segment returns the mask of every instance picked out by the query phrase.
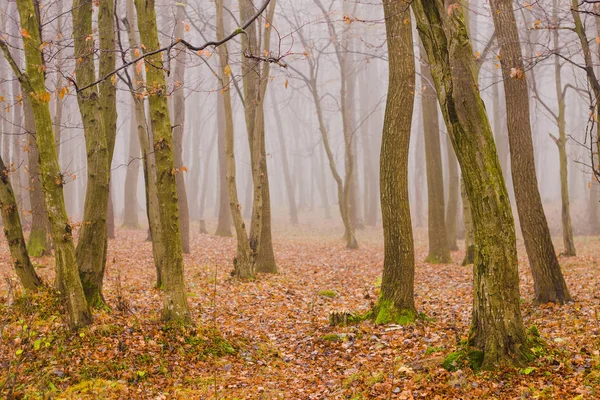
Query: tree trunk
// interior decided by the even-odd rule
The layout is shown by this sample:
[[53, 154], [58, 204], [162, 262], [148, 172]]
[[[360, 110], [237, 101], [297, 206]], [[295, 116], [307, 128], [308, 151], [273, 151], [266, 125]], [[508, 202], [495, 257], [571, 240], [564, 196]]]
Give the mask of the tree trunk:
[[[226, 180], [228, 192], [228, 198], [230, 202], [230, 211], [236, 232], [237, 244], [237, 251], [236, 256], [233, 261], [233, 270], [232, 275], [242, 279], [254, 278], [255, 259], [255, 255], [251, 247], [250, 242], [242, 216], [238, 197], [236, 179], [236, 171], [234, 147], [234, 125], [232, 104], [231, 97], [231, 87], [232, 83], [230, 77], [228, 59], [227, 45], [223, 44], [218, 50], [219, 57], [220, 77], [221, 83], [223, 87], [223, 96], [222, 103], [224, 110], [224, 128], [226, 172]], [[225, 37], [224, 28], [224, 18], [223, 14], [224, 6], [224, 0], [216, 0], [216, 34], [217, 40], [221, 40]]]
[[126, 178], [125, 176], [124, 198], [123, 221], [123, 227], [131, 229], [139, 229], [140, 227], [138, 216], [138, 208], [137, 191], [139, 172], [140, 160], [140, 142], [138, 138], [137, 121], [135, 110], [135, 100], [132, 99], [133, 103], [131, 109], [130, 117], [129, 140], [129, 161], [127, 165]]
[[[61, 91], [63, 86], [63, 75], [62, 71], [63, 63], [63, 55], [61, 47], [59, 46], [56, 52], [56, 63], [57, 67], [56, 80], [56, 89], [59, 95], [55, 98], [55, 113], [53, 122], [54, 128], [56, 149], [57, 151], [57, 156], [60, 161], [60, 155], [62, 135], [61, 136], [62, 131], [61, 127], [64, 98], [64, 92]], [[56, 28], [56, 36], [60, 38], [63, 34], [62, 28], [63, 20], [63, 0], [56, 0], [57, 7]]]
[[384, 234], [384, 262], [381, 293], [372, 313], [376, 323], [410, 323], [417, 317], [414, 301], [414, 247], [410, 212], [408, 186], [408, 171], [409, 149], [415, 87], [415, 72], [411, 18], [407, 1], [383, 0], [389, 60], [389, 84], [382, 139], [380, 169], [382, 219]]
[[446, 141], [446, 146], [448, 169], [448, 202], [446, 206], [446, 230], [449, 249], [452, 251], [458, 250], [457, 239], [458, 214], [459, 200], [459, 175], [457, 159], [452, 146], [451, 140], [447, 136]]
[[529, 96], [516, 21], [511, 0], [490, 0], [497, 37], [502, 55], [500, 61], [502, 68], [506, 102], [507, 120], [511, 159], [511, 169], [520, 224], [534, 281], [535, 301], [540, 303], [555, 302], [562, 304], [571, 299], [558, 262], [540, 197], [535, 169], [534, 154], [529, 111]]
[[275, 119], [279, 142], [280, 146], [281, 160], [283, 168], [283, 172], [287, 195], [290, 215], [290, 221], [292, 225], [298, 225], [298, 212], [296, 204], [296, 197], [295, 188], [293, 184], [289, 166], [287, 150], [285, 142], [285, 138], [283, 125], [281, 121], [280, 112], [278, 108], [279, 104], [276, 99], [276, 91], [274, 88], [271, 92], [271, 97], [273, 104], [273, 111]]
[[35, 123], [32, 110], [28, 101], [24, 99], [25, 130], [27, 134], [28, 162], [29, 179], [30, 183], [28, 186], [31, 204], [32, 223], [29, 238], [27, 244], [27, 249], [30, 256], [39, 257], [49, 254], [51, 246], [49, 241], [50, 229], [47, 210], [38, 170], [39, 162], [39, 152], [35, 143]]
[[[226, 143], [226, 129], [225, 112], [224, 97], [219, 96], [217, 99], [217, 125], [218, 129], [217, 133], [218, 137], [217, 143], [218, 155], [219, 189], [219, 212], [217, 228], [214, 235], [226, 237], [232, 236], [231, 226], [232, 224], [232, 216], [230, 208], [229, 192], [227, 180], [227, 156], [225, 153]], [[229, 89], [221, 82], [222, 87]], [[225, 63], [222, 68], [227, 64]], [[237, 196], [237, 188], [236, 193]]]
[[32, 264], [26, 247], [16, 201], [9, 178], [9, 171], [4, 164], [3, 160], [0, 157], [0, 207], [4, 229], [4, 233], [8, 243], [11, 256], [15, 271], [25, 289], [30, 290], [36, 290], [43, 286], [43, 282], [36, 273]]
[[[163, 68], [162, 54], [158, 53], [145, 58], [147, 87], [151, 88], [149, 92], [149, 104], [151, 124], [153, 131], [153, 146], [156, 164], [157, 176], [157, 189], [160, 206], [159, 211], [162, 230], [162, 239], [165, 249], [163, 264], [164, 300], [163, 319], [167, 322], [174, 322], [191, 323], [191, 318], [186, 296], [184, 277], [184, 269], [177, 197], [177, 186], [174, 172], [175, 168], [171, 128], [167, 98], [168, 93]], [[146, 54], [160, 48], [156, 23], [155, 0], [135, 0], [140, 40], [144, 45], [143, 50]]]
[[[448, 244], [445, 220], [444, 188], [443, 183], [443, 172], [440, 143], [440, 136], [438, 112], [435, 90], [431, 87], [432, 77], [428, 66], [421, 63], [421, 95], [423, 123], [423, 131], [425, 147], [425, 157], [427, 177], [428, 209], [428, 225], [429, 253], [425, 262], [437, 264], [451, 262], [450, 250]], [[425, 50], [421, 47], [421, 52], [425, 57]]]
[[210, 162], [214, 151], [215, 142], [218, 135], [217, 132], [210, 140], [210, 142], [207, 148], [208, 152], [204, 163], [204, 167], [203, 180], [201, 190], [200, 200], [199, 207], [200, 227], [201, 233], [207, 233], [207, 231], [202, 232], [202, 228], [205, 227], [204, 222], [204, 218], [205, 208], [207, 193], [209, 192], [208, 183]]
[[475, 244], [473, 315], [469, 343], [482, 353], [482, 368], [492, 368], [503, 363], [522, 364], [530, 355], [519, 305], [520, 298], [516, 242], [512, 213], [490, 126], [476, 83], [473, 52], [463, 19], [463, 14], [459, 4], [452, 0], [449, 8], [443, 0], [418, 0], [411, 3], [419, 32], [430, 62], [439, 102], [461, 169], [467, 194], [471, 204]]
[[461, 191], [461, 195], [463, 202], [463, 210], [465, 233], [465, 255], [461, 264], [463, 266], [470, 265], [474, 264], [475, 248], [474, 241], [473, 222], [472, 218], [471, 205], [467, 195], [464, 182], [461, 178], [460, 183]]
[[[22, 73], [16, 63], [10, 61], [13, 71], [18, 78], [31, 105], [34, 117], [36, 129], [36, 140], [40, 155], [40, 172], [50, 221], [52, 225], [52, 234], [54, 243], [57, 274], [60, 278], [69, 317], [69, 325], [73, 330], [91, 324], [92, 318], [78, 274], [71, 226], [65, 209], [63, 193], [63, 181], [56, 153], [55, 140], [52, 128], [52, 123], [44, 77], [42, 53], [38, 50], [42, 43], [40, 35], [39, 23], [32, 0], [18, 0], [17, 4], [22, 28], [28, 32], [28, 36], [24, 38], [24, 49], [26, 61], [26, 72]], [[8, 47], [0, 40], [0, 46], [7, 59], [11, 59]]]
[[[188, 170], [183, 168], [183, 139], [185, 119], [185, 101], [184, 94], [185, 72], [185, 52], [183, 46], [175, 49], [174, 83], [175, 87], [173, 94], [174, 115], [172, 132], [174, 151], [174, 163], [176, 171], [175, 177], [177, 186], [177, 193], [179, 212], [179, 219], [182, 245], [183, 253], [190, 254], [190, 248], [189, 209], [188, 204], [187, 193], [184, 180], [184, 171]], [[185, 15], [185, 3], [177, 2], [175, 34], [176, 38], [184, 39], [185, 33], [183, 20]]]
[[[134, 113], [131, 118], [135, 119], [136, 125], [137, 138], [141, 149], [145, 188], [146, 207], [149, 226], [149, 232], [152, 243], [153, 256], [156, 273], [156, 288], [163, 288], [163, 261], [165, 250], [162, 238], [162, 230], [160, 222], [159, 207], [156, 180], [156, 169], [153, 151], [150, 146], [151, 140], [151, 129], [146, 118], [143, 91], [143, 76], [140, 69], [133, 67], [134, 80], [131, 94], [134, 102]], [[135, 29], [136, 25], [135, 20], [134, 0], [127, 0], [126, 7], [126, 25], [131, 56], [135, 58], [136, 50], [140, 52], [139, 40]]]
[[[77, 262], [82, 283], [89, 306], [100, 307], [105, 304], [102, 291], [106, 258], [107, 224], [110, 183], [110, 159], [108, 135], [113, 135], [112, 129], [116, 129], [116, 96], [113, 88], [108, 88], [114, 84], [110, 80], [101, 84], [99, 90], [96, 85], [76, 93], [83, 123], [87, 154], [87, 181], [83, 220], [77, 245]], [[85, 0], [75, 0], [73, 4], [73, 16], [75, 57], [81, 61], [76, 63], [76, 76], [79, 87], [84, 87], [95, 81], [96, 77], [94, 61], [94, 40], [89, 38], [92, 34], [92, 3]], [[109, 0], [101, 3], [98, 13], [101, 52], [100, 57], [100, 75], [104, 71], [113, 71], [115, 64], [114, 39], [114, 0]]]
[[[245, 117], [250, 147], [254, 193], [250, 239], [251, 248], [256, 252], [255, 266], [256, 272], [277, 273], [277, 269], [274, 256], [271, 233], [271, 216], [269, 183], [267, 167], [264, 119], [264, 101], [266, 88], [269, 78], [270, 63], [260, 64], [256, 61], [244, 58], [242, 65], [245, 107]], [[270, 51], [270, 36], [272, 28], [271, 24], [274, 14], [275, 0], [271, 0], [266, 18], [269, 23], [265, 24], [261, 35], [264, 41], [262, 45], [257, 41], [257, 30], [263, 25], [253, 22], [246, 30], [246, 34], [242, 36], [242, 48], [254, 54], [262, 54]], [[255, 10], [251, 0], [240, 0], [240, 10], [241, 20], [247, 20], [254, 14]]]

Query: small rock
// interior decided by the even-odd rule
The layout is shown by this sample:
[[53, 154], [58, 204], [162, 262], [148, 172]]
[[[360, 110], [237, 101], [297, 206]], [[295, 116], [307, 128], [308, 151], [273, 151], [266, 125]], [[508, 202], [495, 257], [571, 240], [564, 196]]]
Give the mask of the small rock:
[[53, 374], [61, 378], [65, 375], [63, 371], [58, 369], [56, 369], [52, 371], [52, 375]]
[[227, 364], [222, 368], [226, 371], [229, 371], [232, 367], [232, 365], [231, 364]]
[[401, 389], [399, 387], [395, 387], [397, 388], [394, 388], [393, 392], [396, 394], [400, 393]]

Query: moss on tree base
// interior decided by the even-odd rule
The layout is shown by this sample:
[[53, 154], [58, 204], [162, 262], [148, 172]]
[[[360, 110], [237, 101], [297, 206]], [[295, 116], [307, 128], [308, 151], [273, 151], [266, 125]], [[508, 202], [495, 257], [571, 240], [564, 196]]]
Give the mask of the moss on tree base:
[[395, 323], [401, 325], [407, 325], [413, 323], [417, 320], [418, 316], [414, 309], [401, 308], [394, 305], [393, 301], [380, 299], [374, 308], [371, 317], [374, 320], [375, 324], [382, 324]]
[[452, 262], [452, 260], [449, 254], [447, 255], [433, 254], [429, 254], [427, 258], [425, 260], [426, 263], [433, 264], [448, 264]]
[[42, 230], [33, 230], [30, 234], [27, 244], [27, 250], [30, 256], [35, 257], [41, 257], [47, 254], [48, 250], [46, 233]]

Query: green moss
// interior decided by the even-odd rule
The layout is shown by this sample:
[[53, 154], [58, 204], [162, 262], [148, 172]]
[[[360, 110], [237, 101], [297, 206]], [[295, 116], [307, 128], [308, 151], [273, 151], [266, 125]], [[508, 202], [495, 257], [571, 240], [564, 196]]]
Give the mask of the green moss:
[[442, 363], [443, 368], [449, 371], [455, 371], [462, 368], [466, 366], [474, 370], [479, 370], [483, 362], [484, 355], [482, 351], [472, 348], [466, 347], [462, 347], [456, 351], [451, 353], [446, 357]]
[[372, 376], [368, 378], [366, 382], [368, 386], [372, 386], [376, 384], [384, 381], [384, 374], [381, 372], [377, 372], [372, 375]]
[[380, 298], [371, 317], [375, 319], [375, 324], [382, 324], [395, 323], [401, 325], [407, 325], [413, 323], [417, 319], [417, 315], [414, 310], [400, 310], [396, 308], [391, 300], [383, 300]]
[[46, 233], [42, 230], [36, 230], [31, 232], [27, 244], [27, 251], [31, 257], [40, 257], [46, 254], [47, 250], [47, 242]]
[[471, 245], [467, 247], [466, 253], [461, 265], [464, 266], [474, 264], [475, 245]]
[[442, 346], [435, 346], [437, 347], [428, 346], [426, 350], [425, 351], [425, 355], [429, 355], [435, 353], [440, 352], [445, 348]]
[[126, 386], [119, 382], [100, 379], [96, 379], [92, 380], [85, 380], [68, 388], [57, 398], [76, 399], [86, 399], [109, 398], [117, 398], [122, 396], [126, 396], [127, 390]]
[[322, 337], [321, 339], [326, 341], [333, 342], [341, 341], [343, 339], [337, 334], [327, 334], [323, 336]]
[[452, 262], [452, 260], [449, 254], [445, 255], [437, 254], [429, 254], [427, 258], [425, 259], [425, 263], [434, 264], [447, 264]]
[[337, 293], [335, 291], [331, 290], [322, 290], [318, 292], [318, 295], [322, 297], [333, 298], [337, 297]]

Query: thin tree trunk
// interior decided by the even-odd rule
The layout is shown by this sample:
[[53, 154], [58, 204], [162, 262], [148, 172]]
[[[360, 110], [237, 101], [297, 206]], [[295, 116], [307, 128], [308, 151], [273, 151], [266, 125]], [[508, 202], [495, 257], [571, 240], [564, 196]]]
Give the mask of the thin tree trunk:
[[446, 140], [446, 146], [448, 170], [448, 201], [446, 207], [446, 230], [449, 249], [452, 251], [458, 250], [457, 239], [458, 213], [459, 201], [459, 190], [460, 186], [459, 181], [459, 175], [457, 159], [452, 146], [451, 140], [447, 137]]
[[461, 8], [456, 1], [452, 0], [449, 7], [443, 0], [416, 0], [411, 3], [420, 35], [429, 59], [441, 109], [461, 168], [467, 194], [470, 201], [474, 227], [475, 249], [473, 315], [469, 344], [482, 352], [482, 368], [492, 368], [503, 363], [522, 364], [530, 355], [519, 305], [520, 297], [516, 242], [512, 213], [490, 126], [476, 83], [473, 51], [466, 29]]
[[203, 227], [205, 227], [204, 218], [206, 199], [208, 191], [209, 193], [208, 183], [210, 162], [213, 153], [216, 140], [218, 133], [211, 138], [211, 139], [207, 148], [208, 152], [204, 163], [204, 167], [203, 180], [201, 190], [199, 209], [200, 223], [200, 227], [201, 233], [207, 233], [207, 230], [202, 231]]
[[[448, 244], [445, 220], [444, 188], [443, 183], [443, 172], [440, 143], [440, 134], [438, 112], [435, 90], [430, 84], [432, 80], [430, 69], [427, 65], [421, 64], [421, 96], [423, 123], [423, 131], [425, 147], [425, 157], [427, 177], [428, 207], [428, 225], [429, 253], [425, 261], [434, 264], [451, 262], [450, 250]], [[421, 51], [424, 57], [426, 51], [421, 47]]]
[[32, 264], [26, 247], [16, 201], [9, 178], [9, 171], [4, 164], [3, 160], [0, 157], [0, 207], [4, 229], [4, 233], [8, 243], [11, 256], [15, 271], [25, 289], [30, 290], [36, 290], [43, 286], [43, 282], [36, 273]]
[[[219, 213], [217, 227], [215, 235], [227, 237], [232, 236], [231, 226], [232, 224], [232, 216], [230, 208], [229, 192], [227, 180], [227, 168], [226, 141], [226, 123], [225, 108], [228, 107], [224, 104], [225, 98], [220, 96], [217, 99], [217, 125], [218, 129], [217, 133], [218, 137], [217, 143], [218, 155], [219, 201]], [[222, 81], [223, 88], [226, 87]], [[226, 65], [225, 63], [222, 68]], [[236, 193], [237, 196], [237, 188]]]
[[[223, 95], [222, 104], [224, 108], [224, 128], [226, 172], [226, 180], [228, 192], [228, 198], [230, 202], [230, 211], [236, 232], [237, 244], [237, 252], [233, 262], [234, 271], [231, 273], [238, 278], [245, 279], [254, 277], [254, 270], [255, 254], [251, 247], [250, 242], [242, 216], [237, 193], [236, 170], [234, 148], [234, 125], [232, 104], [231, 97], [231, 88], [232, 84], [229, 71], [227, 45], [225, 44], [218, 49], [219, 58], [220, 76], [221, 83], [223, 87]], [[216, 0], [216, 34], [217, 40], [221, 40], [225, 37], [224, 28], [224, 18], [223, 14], [224, 6], [224, 0]]]
[[414, 248], [409, 204], [408, 181], [408, 168], [411, 126], [414, 101], [415, 77], [411, 16], [407, 1], [383, 0], [389, 59], [389, 85], [383, 131], [380, 163], [381, 185], [381, 201], [384, 236], [384, 262], [381, 293], [372, 313], [376, 323], [410, 323], [417, 317], [414, 301]]
[[[490, 0], [498, 40], [502, 54], [501, 61], [505, 93], [513, 182], [520, 223], [534, 281], [535, 301], [540, 303], [555, 302], [562, 304], [570, 300], [570, 296], [558, 262], [540, 197], [535, 169], [534, 154], [529, 111], [529, 96], [512, 0]], [[567, 178], [561, 174], [561, 182]]]
[[32, 220], [31, 229], [27, 245], [27, 249], [30, 255], [34, 257], [40, 257], [49, 253], [51, 247], [49, 241], [50, 229], [47, 210], [38, 170], [39, 160], [39, 152], [35, 143], [35, 123], [33, 113], [29, 101], [24, 99], [25, 130], [27, 134], [28, 160], [28, 168], [30, 179], [29, 190], [31, 205]]
[[18, 0], [17, 5], [20, 17], [21, 27], [28, 32], [28, 37], [24, 37], [24, 48], [26, 63], [26, 72], [22, 73], [17, 65], [11, 57], [8, 47], [0, 40], [0, 45], [14, 72], [22, 86], [32, 108], [36, 129], [36, 140], [40, 155], [40, 169], [49, 217], [52, 227], [52, 234], [55, 247], [55, 254], [57, 274], [60, 278], [69, 317], [69, 325], [73, 330], [91, 324], [92, 318], [78, 273], [71, 227], [65, 208], [63, 193], [63, 182], [56, 152], [54, 135], [52, 129], [52, 123], [43, 71], [40, 67], [44, 65], [42, 54], [39, 50], [42, 43], [40, 35], [39, 23], [32, 0]]
[[[175, 176], [173, 172], [175, 168], [171, 128], [167, 98], [166, 82], [163, 70], [163, 63], [162, 54], [158, 53], [145, 58], [147, 87], [152, 88], [149, 97], [149, 105], [151, 122], [153, 131], [153, 147], [155, 156], [157, 175], [157, 190], [160, 204], [159, 211], [162, 230], [162, 239], [165, 249], [163, 261], [164, 304], [163, 311], [163, 320], [175, 322], [191, 323], [191, 318], [188, 306], [184, 278], [184, 269], [177, 197], [177, 186]], [[140, 41], [145, 45], [142, 50], [146, 53], [154, 51], [160, 47], [157, 30], [155, 4], [154, 0], [135, 0]]]
[[[56, 96], [55, 105], [55, 113], [53, 122], [55, 135], [55, 140], [57, 152], [57, 156], [60, 161], [60, 155], [62, 135], [62, 130], [61, 128], [64, 99], [63, 84], [63, 76], [62, 72], [63, 62], [63, 55], [62, 50], [59, 46], [56, 53], [56, 64], [57, 68], [56, 79], [56, 89], [58, 92], [58, 96]], [[56, 0], [57, 9], [56, 26], [57, 24], [56, 36], [60, 38], [63, 34], [62, 28], [63, 20], [63, 0]]]
[[271, 89], [271, 97], [273, 104], [273, 114], [274, 114], [280, 147], [281, 159], [286, 190], [290, 215], [290, 221], [292, 225], [298, 225], [298, 212], [296, 202], [296, 195], [289, 167], [288, 156], [285, 141], [284, 129], [281, 120], [280, 112], [278, 108], [279, 104], [276, 99], [276, 89]]
[[138, 138], [137, 121], [135, 110], [135, 100], [133, 100], [130, 116], [129, 141], [129, 159], [127, 167], [124, 190], [123, 227], [133, 229], [140, 229], [138, 214], [138, 208], [137, 191], [140, 162], [140, 142]]
[[[179, 213], [179, 219], [182, 245], [183, 253], [190, 254], [190, 240], [189, 211], [187, 195], [184, 179], [184, 171], [188, 170], [183, 168], [183, 139], [185, 119], [185, 100], [184, 95], [185, 73], [185, 54], [183, 46], [175, 49], [175, 60], [174, 75], [175, 87], [173, 95], [174, 116], [172, 133], [174, 150], [174, 164], [177, 172], [175, 175], [177, 187], [177, 193]], [[184, 39], [185, 33], [183, 20], [185, 15], [185, 3], [177, 2], [176, 18], [175, 35], [178, 38]]]

